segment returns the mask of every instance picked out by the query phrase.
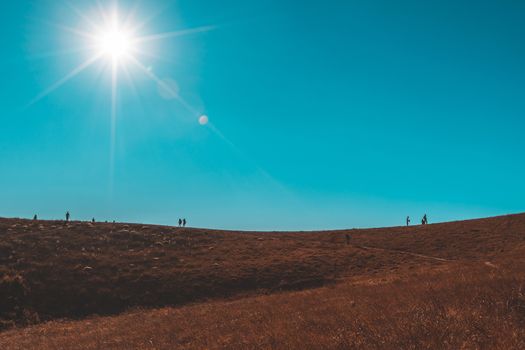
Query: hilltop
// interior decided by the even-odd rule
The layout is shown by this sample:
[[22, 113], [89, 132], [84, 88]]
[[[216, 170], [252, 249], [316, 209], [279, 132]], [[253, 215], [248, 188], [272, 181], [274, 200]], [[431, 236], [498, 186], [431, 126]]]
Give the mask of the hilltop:
[[[169, 348], [176, 345], [183, 348], [222, 347], [278, 347], [299, 348], [314, 344], [321, 347], [372, 346], [373, 341], [385, 341], [406, 347], [447, 340], [452, 345], [473, 344], [473, 334], [483, 340], [494, 339], [493, 347], [514, 347], [523, 343], [524, 333], [517, 328], [525, 322], [525, 300], [522, 281], [525, 274], [525, 214], [420, 226], [317, 232], [238, 232], [148, 225], [0, 219], [0, 317], [3, 329], [41, 323], [45, 324], [0, 333], [0, 348], [44, 348], [42, 334], [54, 344], [85, 344], [85, 348], [97, 348], [97, 344], [89, 341], [82, 330], [100, 333], [105, 348]], [[413, 334], [418, 330], [430, 332], [425, 339], [396, 337], [397, 332]], [[500, 322], [486, 335], [487, 320]], [[473, 312], [486, 318], [481, 324]], [[350, 235], [350, 244], [346, 244], [346, 235]], [[145, 338], [160, 341], [148, 343]], [[468, 322], [473, 316], [477, 323]]]

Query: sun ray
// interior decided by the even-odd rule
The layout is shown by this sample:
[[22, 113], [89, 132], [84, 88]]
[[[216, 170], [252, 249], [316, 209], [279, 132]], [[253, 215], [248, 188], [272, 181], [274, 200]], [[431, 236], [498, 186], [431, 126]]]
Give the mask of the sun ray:
[[197, 116], [199, 115], [199, 112], [191, 106], [175, 91], [168, 85], [159, 78], [152, 72], [146, 68], [143, 64], [134, 57], [130, 55], [130, 60], [133, 62], [148, 76], [158, 84], [171, 93], [181, 105], [194, 115]]
[[96, 65], [93, 70], [94, 70], [94, 73], [95, 79], [93, 79], [101, 84], [102, 84], [103, 81], [108, 79], [105, 79], [106, 75], [107, 77], [108, 65], [105, 65], [99, 64], [101, 65]]
[[124, 66], [126, 65], [122, 66], [122, 71], [123, 71], [126, 78], [126, 80], [129, 84], [131, 88], [132, 92], [135, 97], [140, 98], [136, 85], [132, 78], [131, 74], [126, 66]]
[[96, 3], [97, 3], [97, 7], [99, 14], [103, 20], [104, 23], [109, 24], [107, 23], [112, 23], [114, 14], [117, 12], [117, 5], [115, 1], [111, 1], [111, 13], [109, 14], [105, 11], [104, 7], [100, 1], [101, 0], [97, 0]]
[[55, 90], [80, 73], [97, 61], [101, 56], [100, 54], [94, 56], [82, 63], [61, 79], [56, 82], [39, 94], [32, 100], [28, 104], [26, 107], [27, 108], [31, 106]]
[[71, 8], [74, 13], [80, 18], [90, 25], [93, 30], [98, 31], [100, 30], [100, 27], [93, 21], [69, 1], [65, 1], [66, 5], [70, 8]]
[[140, 0], [136, 0], [131, 10], [129, 10], [127, 15], [123, 22], [123, 26], [127, 28], [130, 28], [133, 20], [134, 19], [139, 7], [139, 4], [141, 4], [141, 2]]
[[291, 194], [290, 190], [274, 177], [257, 162], [254, 158], [249, 156], [238, 147], [229, 139], [211, 122], [207, 122], [206, 126], [217, 136], [226, 144], [227, 144], [232, 151], [234, 153], [240, 158], [244, 161], [251, 164], [259, 173], [271, 183], [284, 193]]
[[75, 28], [59, 23], [56, 23], [46, 20], [38, 19], [37, 21], [50, 26], [55, 27], [64, 31], [83, 37], [87, 39], [92, 40], [96, 39], [96, 37], [94, 34]]
[[118, 75], [118, 63], [116, 59], [113, 59], [111, 70], [112, 68], [111, 87], [111, 112], [110, 149], [110, 194], [112, 194], [114, 185], [114, 174], [115, 152], [116, 134], [117, 112], [117, 97]]
[[162, 33], [145, 36], [139, 37], [133, 41], [137, 43], [146, 42], [163, 39], [184, 36], [197, 33], [201, 33], [214, 30], [218, 27], [213, 25], [209, 25], [207, 26], [203, 26], [195, 28], [185, 29], [177, 31]]
[[175, 64], [179, 62], [169, 58], [161, 56], [149, 51], [142, 50], [139, 48], [135, 47], [134, 46], [132, 54], [133, 53], [138, 56], [141, 56], [154, 59], [160, 61], [171, 64]]
[[58, 50], [43, 52], [39, 52], [41, 53], [31, 55], [25, 58], [28, 60], [34, 60], [43, 59], [51, 57], [62, 56], [77, 54], [79, 53], [93, 50], [93, 47], [89, 46], [83, 46], [81, 47]]
[[134, 25], [131, 29], [134, 32], [138, 32], [144, 28], [147, 24], [160, 14], [173, 5], [168, 3], [163, 6], [159, 7], [156, 11], [148, 16], [148, 17]]

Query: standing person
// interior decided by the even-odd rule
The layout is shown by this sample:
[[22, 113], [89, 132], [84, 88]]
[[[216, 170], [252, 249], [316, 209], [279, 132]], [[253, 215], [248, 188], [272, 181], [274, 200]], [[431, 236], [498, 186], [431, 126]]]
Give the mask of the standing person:
[[427, 216], [425, 213], [423, 217], [424, 223], [424, 224], [428, 224], [428, 221]]
[[68, 210], [65, 215], [66, 219], [66, 222], [69, 222], [70, 218], [70, 214]]
[[410, 218], [408, 215], [406, 218], [406, 226], [409, 226], [410, 224]]
[[33, 220], [37, 220], [37, 215], [35, 214], [33, 218]]
[[95, 218], [93, 216], [92, 221], [92, 223], [95, 223]]
[[179, 218], [178, 222], [178, 226], [181, 227], [182, 225], [182, 219]]
[[185, 217], [182, 221], [183, 227], [187, 226], [186, 225], [186, 221]]

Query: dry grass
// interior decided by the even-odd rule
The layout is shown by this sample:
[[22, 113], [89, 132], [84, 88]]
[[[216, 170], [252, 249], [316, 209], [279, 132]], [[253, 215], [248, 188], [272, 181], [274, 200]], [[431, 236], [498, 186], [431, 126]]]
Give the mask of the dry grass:
[[[243, 233], [137, 225], [40, 222], [1, 219], [0, 225], [0, 317], [5, 327], [19, 326], [0, 333], [0, 349], [154, 349], [249, 348], [334, 349], [358, 348], [405, 349], [444, 348], [464, 349], [493, 348], [500, 349], [525, 348], [525, 258], [525, 214], [504, 217], [417, 227], [308, 233]], [[344, 244], [346, 232], [352, 236], [351, 245]], [[64, 317], [82, 319], [78, 321], [59, 321]], [[49, 321], [42, 324], [21, 329], [24, 325]], [[94, 315], [122, 313], [107, 318]], [[171, 306], [153, 310], [146, 308]]]
[[523, 266], [496, 269], [485, 266], [452, 266], [443, 271], [419, 273], [402, 279], [384, 282], [381, 278], [363, 283], [344, 282], [332, 287], [325, 287], [305, 291], [280, 293], [268, 296], [251, 297], [229, 302], [218, 301], [177, 308], [168, 308], [146, 311], [137, 311], [113, 317], [103, 317], [73, 322], [52, 322], [39, 326], [5, 332], [0, 336], [0, 349], [224, 349], [340, 349], [355, 348], [378, 349], [518, 349], [525, 348], [525, 288]]

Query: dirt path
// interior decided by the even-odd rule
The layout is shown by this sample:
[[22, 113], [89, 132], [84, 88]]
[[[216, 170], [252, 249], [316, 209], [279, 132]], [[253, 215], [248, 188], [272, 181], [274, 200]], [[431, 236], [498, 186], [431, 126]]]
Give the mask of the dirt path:
[[374, 247], [364, 246], [354, 245], [354, 247], [366, 250], [374, 250], [386, 252], [390, 252], [408, 255], [414, 256], [427, 259], [436, 260], [434, 261], [448, 262], [455, 261], [453, 260], [430, 256], [406, 251], [389, 249]]

